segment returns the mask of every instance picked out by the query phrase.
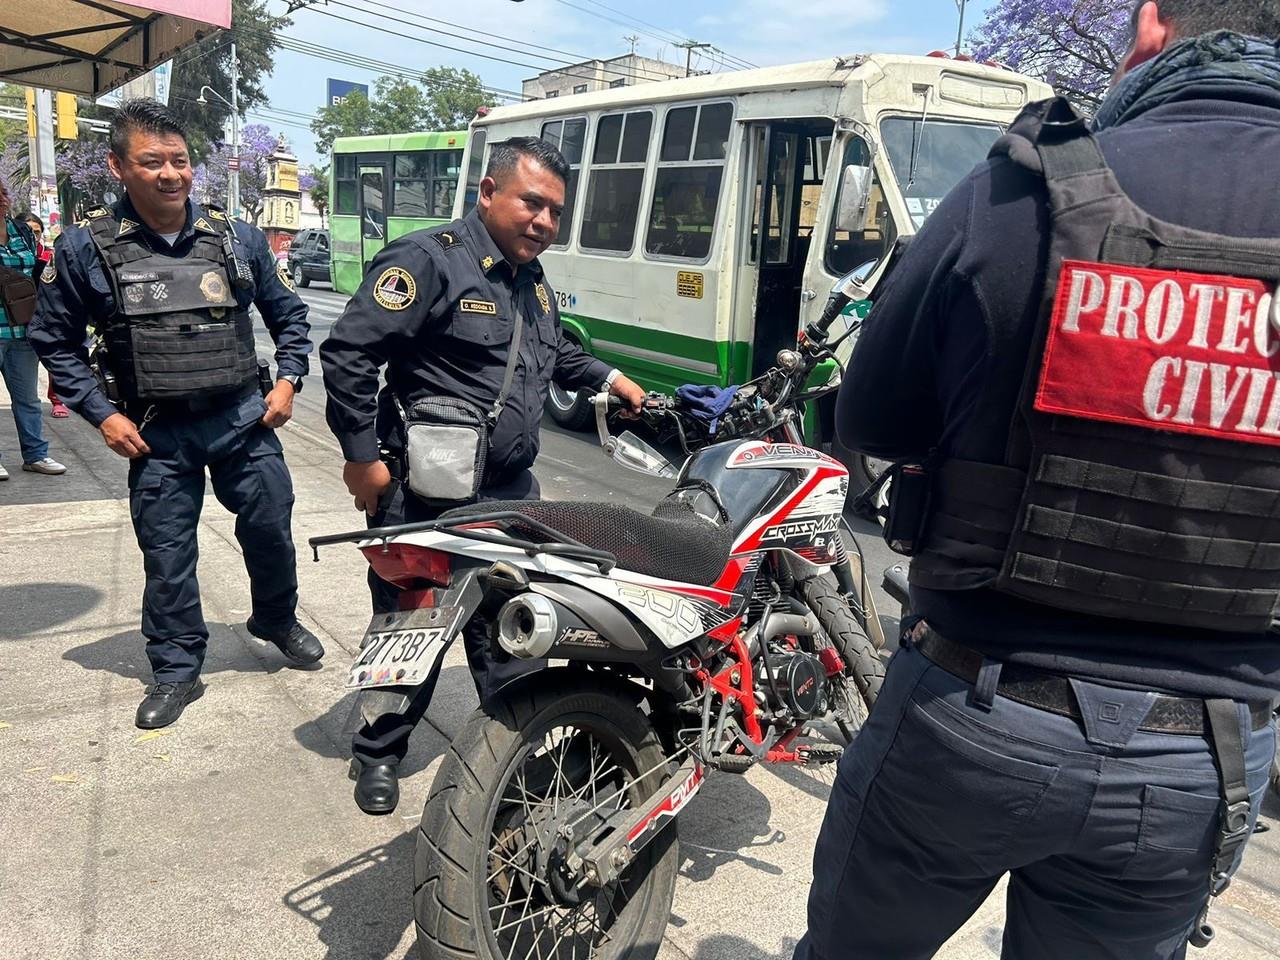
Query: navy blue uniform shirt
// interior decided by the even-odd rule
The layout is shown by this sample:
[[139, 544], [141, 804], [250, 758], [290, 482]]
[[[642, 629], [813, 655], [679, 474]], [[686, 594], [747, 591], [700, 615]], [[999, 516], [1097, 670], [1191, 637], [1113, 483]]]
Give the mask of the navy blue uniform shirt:
[[[1002, 464], [1044, 286], [1049, 237], [1048, 202], [1044, 182], [1002, 157], [985, 162], [944, 199], [912, 243], [867, 320], [838, 397], [836, 420], [841, 441], [851, 448], [888, 459], [922, 456], [936, 447], [942, 456]], [[1280, 638], [1196, 630], [1084, 616], [1023, 601], [990, 590], [940, 591], [911, 587], [912, 605], [942, 634], [997, 658], [1066, 673], [1195, 694], [1266, 701], [1280, 689]], [[1098, 136], [1104, 155], [1126, 193], [1149, 214], [1187, 227], [1241, 237], [1280, 238], [1280, 197], [1268, 159], [1280, 155], [1280, 95], [1259, 86], [1218, 84], [1194, 89]], [[977, 383], [1000, 379], [1005, 392], [997, 410], [977, 410]], [[1010, 337], [993, 337], [995, 329], [1017, 331]]]
[[[29, 340], [56, 383], [59, 398], [96, 427], [117, 410], [99, 386], [89, 366], [85, 343], [88, 324], [99, 327], [115, 314], [115, 301], [101, 261], [87, 226], [67, 226], [55, 246], [52, 268], [42, 274], [36, 315], [28, 329]], [[308, 354], [312, 351], [306, 305], [298, 296], [283, 266], [278, 264], [261, 229], [248, 223], [234, 220], [238, 256], [250, 265], [255, 281], [252, 290], [232, 289], [241, 307], [256, 305], [276, 345], [276, 376], [305, 376], [309, 369]], [[193, 200], [188, 200], [187, 221], [171, 247], [143, 223], [141, 230], [155, 251], [180, 258], [190, 254], [196, 234], [195, 224], [205, 213]], [[112, 207], [114, 217], [142, 221], [127, 196]]]
[[[551, 380], [568, 390], [599, 389], [612, 369], [563, 336], [555, 296], [537, 260], [513, 268], [494, 243], [475, 209], [468, 216], [445, 226], [411, 233], [391, 243], [374, 258], [365, 280], [319, 350], [327, 394], [326, 417], [348, 461], [369, 462], [378, 459], [379, 439], [396, 444], [398, 417], [391, 399], [392, 392], [405, 407], [427, 396], [445, 396], [466, 400], [487, 413], [500, 392], [516, 321], [524, 324], [512, 389], [491, 436], [486, 483], [492, 485], [533, 464], [539, 449], [539, 424]], [[379, 399], [379, 371], [385, 365], [387, 388]]]

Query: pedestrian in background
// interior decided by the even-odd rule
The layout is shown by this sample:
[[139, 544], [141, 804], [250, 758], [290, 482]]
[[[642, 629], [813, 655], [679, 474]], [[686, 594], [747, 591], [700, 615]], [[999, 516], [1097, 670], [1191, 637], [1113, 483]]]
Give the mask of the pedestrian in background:
[[[11, 197], [6, 183], [0, 181], [0, 283], [7, 296], [0, 296], [0, 370], [9, 394], [25, 471], [46, 475], [64, 474], [67, 468], [47, 455], [49, 446], [43, 435], [42, 414], [37, 392], [38, 358], [27, 339], [28, 316], [11, 316], [5, 305], [16, 308], [18, 292], [28, 290], [34, 295], [32, 284], [38, 258], [37, 241], [27, 224], [10, 217]], [[0, 462], [0, 482], [9, 478], [7, 469]]]
[[[37, 261], [35, 269], [36, 280], [52, 259], [53, 253], [53, 247], [44, 243], [44, 224], [40, 217], [33, 213], [29, 212], [25, 219], [35, 239]], [[60, 400], [56, 394], [53, 377], [51, 373], [48, 378], [47, 398], [52, 406], [51, 417], [61, 419], [70, 417], [70, 411]]]
[[911, 621], [868, 722], [841, 760], [814, 856], [807, 932], [796, 960], [930, 958], [1009, 874], [1002, 956], [1008, 960], [1170, 960], [1205, 942], [1208, 903], [1231, 879], [1258, 815], [1276, 745], [1270, 707], [1280, 689], [1280, 642], [1274, 622], [1280, 591], [1280, 460], [1273, 295], [1280, 276], [1280, 200], [1268, 162], [1280, 152], [1280, 3], [1275, 0], [1146, 0], [1132, 4], [1132, 42], [1110, 92], [1090, 125], [1063, 98], [1030, 105], [983, 163], [946, 197], [913, 240], [864, 325], [838, 396], [836, 421], [843, 443], [868, 455], [923, 464], [930, 493], [908, 530], [921, 545], [911, 560]]
[[[283, 268], [278, 268], [260, 229], [190, 200], [192, 173], [185, 132], [176, 117], [155, 100], [129, 100], [114, 112], [108, 158], [110, 172], [125, 185], [125, 197], [112, 206], [90, 209], [83, 224], [66, 228], [41, 279], [38, 311], [30, 332], [33, 345], [55, 376], [69, 406], [98, 428], [110, 450], [129, 460], [130, 507], [146, 575], [142, 623], [154, 679], [135, 715], [138, 728], [158, 728], [173, 723], [204, 690], [200, 678], [208, 637], [196, 575], [198, 526], [208, 470], [217, 500], [236, 515], [235, 533], [249, 574], [252, 610], [245, 629], [272, 644], [294, 665], [315, 665], [325, 653], [319, 640], [297, 618], [297, 573], [291, 521], [294, 494], [277, 429], [291, 419], [293, 399], [308, 368], [310, 345], [307, 311]], [[276, 345], [276, 379], [260, 376], [250, 306], [256, 306]], [[89, 322], [107, 350], [95, 377], [84, 346]]]

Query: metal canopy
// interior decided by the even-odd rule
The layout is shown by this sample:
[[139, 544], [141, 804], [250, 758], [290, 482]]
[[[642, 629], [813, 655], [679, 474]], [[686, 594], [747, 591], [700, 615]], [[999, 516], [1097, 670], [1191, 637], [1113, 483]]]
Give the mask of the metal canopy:
[[231, 24], [231, 0], [138, 0], [129, 4], [107, 0], [6, 0], [0, 4], [0, 81], [98, 97], [173, 57], [176, 52]]

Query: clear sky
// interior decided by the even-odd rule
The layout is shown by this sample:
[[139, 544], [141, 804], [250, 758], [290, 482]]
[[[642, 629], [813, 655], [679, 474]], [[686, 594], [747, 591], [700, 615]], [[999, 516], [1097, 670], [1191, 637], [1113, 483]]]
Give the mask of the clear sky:
[[[712, 43], [730, 56], [763, 66], [871, 51], [918, 53], [954, 47], [958, 17], [955, 0], [597, 0], [334, 0], [295, 12], [289, 38], [420, 71], [435, 65], [468, 67], [488, 86], [519, 92], [521, 80], [577, 59], [607, 58], [628, 52], [633, 35], [637, 54], [684, 63], [685, 51], [674, 46], [681, 38]], [[294, 51], [281, 50], [266, 88], [272, 100], [268, 111], [248, 119], [285, 133], [305, 164], [318, 160], [307, 120], [324, 102], [326, 77], [372, 83], [381, 70], [328, 61]], [[969, 0], [965, 30], [980, 21], [992, 0]], [[694, 66], [700, 69], [726, 69], [720, 54], [695, 53]], [[444, 31], [481, 40], [487, 34], [492, 47], [447, 36]], [[271, 0], [272, 11], [284, 12], [287, 0]]]

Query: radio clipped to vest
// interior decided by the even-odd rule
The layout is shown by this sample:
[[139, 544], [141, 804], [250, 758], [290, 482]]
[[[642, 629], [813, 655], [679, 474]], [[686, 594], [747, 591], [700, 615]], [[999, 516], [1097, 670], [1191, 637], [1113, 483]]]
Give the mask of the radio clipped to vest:
[[[854, 500], [851, 506], [855, 513], [863, 514], [870, 513], [882, 523], [882, 536], [888, 546], [897, 553], [912, 557], [919, 551], [924, 540], [932, 496], [931, 456], [922, 462], [918, 460], [903, 460], [894, 463], [884, 470], [876, 480]], [[879, 505], [882, 498], [885, 502], [883, 506]]]

